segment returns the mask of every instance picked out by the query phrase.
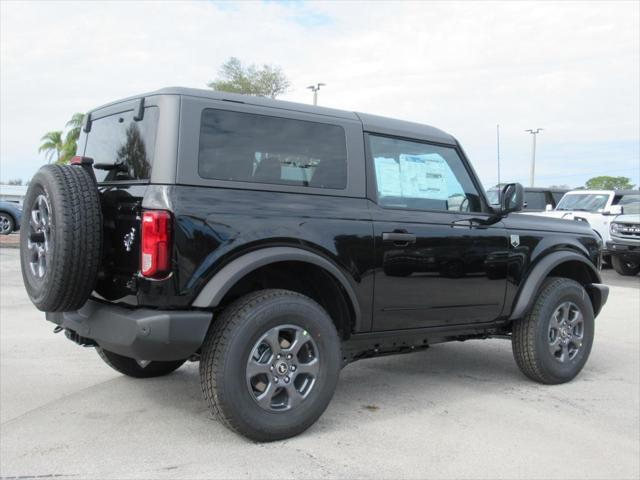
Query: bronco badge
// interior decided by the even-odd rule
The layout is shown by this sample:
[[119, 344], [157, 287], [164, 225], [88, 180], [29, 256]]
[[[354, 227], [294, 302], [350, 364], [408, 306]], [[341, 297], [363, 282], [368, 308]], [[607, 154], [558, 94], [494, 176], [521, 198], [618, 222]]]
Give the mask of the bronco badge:
[[135, 239], [135, 229], [136, 228], [132, 227], [130, 232], [125, 235], [123, 243], [126, 251], [130, 253], [132, 245]]

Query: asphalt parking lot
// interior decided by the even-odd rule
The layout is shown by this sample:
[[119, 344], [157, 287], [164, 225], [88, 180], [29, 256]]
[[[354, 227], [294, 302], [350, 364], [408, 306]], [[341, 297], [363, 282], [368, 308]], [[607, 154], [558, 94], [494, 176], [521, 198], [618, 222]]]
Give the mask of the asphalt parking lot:
[[92, 349], [84, 349], [51, 332], [53, 328], [30, 303], [22, 285], [17, 249], [0, 248], [0, 476], [12, 478], [289, 478], [639, 478], [640, 472], [640, 278], [622, 278], [610, 270], [603, 273], [611, 288], [610, 300], [596, 323], [596, 339], [588, 366], [574, 382], [558, 386], [543, 386], [528, 381], [517, 368], [506, 340], [475, 341], [438, 345], [421, 353], [362, 361], [346, 367], [329, 409], [313, 427], [297, 438], [268, 444], [254, 444], [232, 433], [211, 418], [200, 392], [197, 364], [189, 364], [165, 378], [142, 380], [127, 378], [106, 367]]

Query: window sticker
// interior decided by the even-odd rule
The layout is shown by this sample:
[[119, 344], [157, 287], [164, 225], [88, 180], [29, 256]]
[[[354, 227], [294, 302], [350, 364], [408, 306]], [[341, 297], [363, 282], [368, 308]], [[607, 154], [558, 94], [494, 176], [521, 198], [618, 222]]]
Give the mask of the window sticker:
[[430, 199], [439, 200], [447, 200], [449, 195], [446, 176], [448, 168], [444, 159], [436, 154], [411, 155], [407, 154], [400, 154], [400, 176], [402, 189], [402, 193], [405, 197]]
[[376, 157], [374, 159], [378, 192], [380, 197], [402, 197], [402, 190], [400, 172], [400, 167], [394, 158]]

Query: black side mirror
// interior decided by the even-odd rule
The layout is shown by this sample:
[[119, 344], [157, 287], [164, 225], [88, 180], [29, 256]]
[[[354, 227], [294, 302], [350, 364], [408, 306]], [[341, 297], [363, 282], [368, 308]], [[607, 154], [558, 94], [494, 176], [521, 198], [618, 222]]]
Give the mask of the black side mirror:
[[503, 186], [501, 190], [500, 203], [500, 215], [507, 215], [508, 213], [520, 211], [523, 209], [524, 201], [524, 190], [521, 184], [517, 183], [511, 183]]

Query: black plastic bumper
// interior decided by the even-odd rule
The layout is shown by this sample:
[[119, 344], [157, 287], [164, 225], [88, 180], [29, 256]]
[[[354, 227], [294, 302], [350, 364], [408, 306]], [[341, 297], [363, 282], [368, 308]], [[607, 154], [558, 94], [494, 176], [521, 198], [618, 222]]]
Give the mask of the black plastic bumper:
[[203, 311], [163, 311], [147, 309], [130, 309], [90, 300], [80, 310], [71, 312], [46, 312], [46, 319], [64, 328], [71, 330], [80, 336], [94, 341], [100, 346], [110, 351], [139, 360], [153, 360], [162, 361], [186, 359], [201, 347], [212, 319], [212, 313]]
[[609, 254], [622, 257], [631, 260], [636, 260], [640, 259], [640, 242], [636, 241], [620, 240], [615, 241], [607, 242], [607, 249]]

